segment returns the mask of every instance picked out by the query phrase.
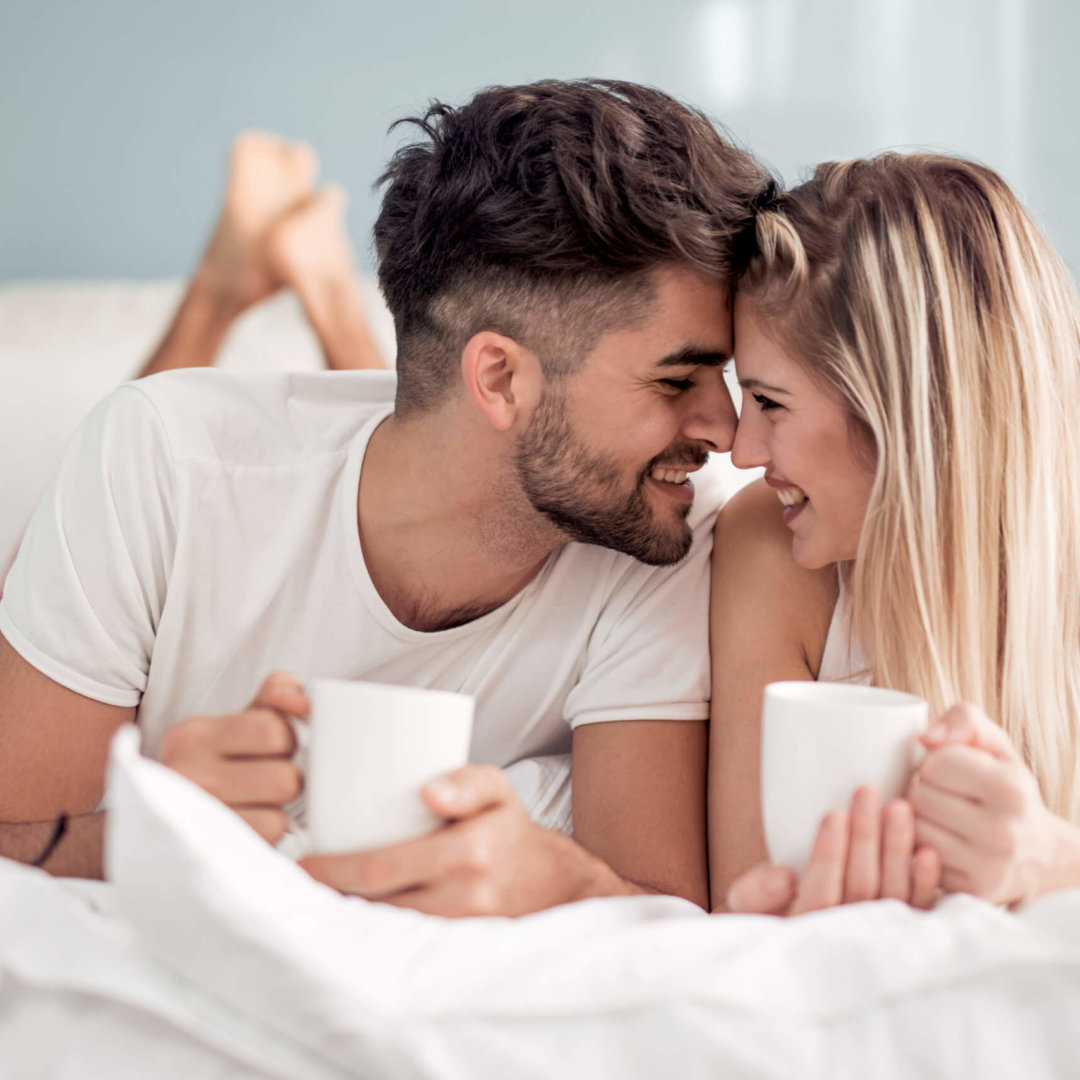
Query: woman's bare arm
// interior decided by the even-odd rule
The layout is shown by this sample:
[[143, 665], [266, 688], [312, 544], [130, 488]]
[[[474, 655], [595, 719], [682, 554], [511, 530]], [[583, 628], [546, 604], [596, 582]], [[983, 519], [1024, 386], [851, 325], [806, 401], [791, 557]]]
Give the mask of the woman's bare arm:
[[791, 532], [784, 526], [776, 493], [760, 481], [741, 491], [723, 510], [717, 522], [714, 545], [711, 614], [712, 688], [708, 796], [710, 883], [713, 908], [722, 901], [734, 879], [767, 857], [760, 806], [760, 716], [764, 685], [777, 680], [808, 680], [816, 677], [837, 595], [836, 567], [813, 571], [802, 570], [791, 557]]

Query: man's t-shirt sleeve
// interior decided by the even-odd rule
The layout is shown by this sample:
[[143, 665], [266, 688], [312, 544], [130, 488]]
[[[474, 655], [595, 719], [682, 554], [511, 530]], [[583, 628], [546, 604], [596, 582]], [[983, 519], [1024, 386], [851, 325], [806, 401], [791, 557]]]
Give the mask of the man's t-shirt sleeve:
[[103, 703], [121, 706], [137, 705], [145, 686], [157, 623], [164, 603], [175, 538], [173, 511], [174, 471], [165, 429], [151, 402], [138, 387], [128, 385], [108, 396], [86, 419], [68, 449], [57, 476], [34, 513], [7, 581], [0, 607], [0, 631], [25, 660], [59, 684]]
[[565, 702], [565, 717], [571, 727], [598, 722], [634, 720], [704, 720], [709, 716], [710, 678], [708, 626], [713, 513], [698, 529], [691, 552], [679, 565], [664, 568], [630, 565], [611, 595], [592, 635], [582, 675]]

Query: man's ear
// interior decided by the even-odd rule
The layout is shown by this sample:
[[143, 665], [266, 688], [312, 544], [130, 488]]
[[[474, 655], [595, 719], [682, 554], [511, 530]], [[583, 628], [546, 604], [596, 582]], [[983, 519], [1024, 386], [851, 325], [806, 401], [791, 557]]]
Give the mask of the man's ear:
[[513, 339], [493, 331], [480, 331], [468, 340], [464, 348], [461, 361], [462, 373], [467, 392], [494, 428], [499, 431], [508, 431], [518, 418], [529, 414], [539, 397], [543, 378], [537, 356]]

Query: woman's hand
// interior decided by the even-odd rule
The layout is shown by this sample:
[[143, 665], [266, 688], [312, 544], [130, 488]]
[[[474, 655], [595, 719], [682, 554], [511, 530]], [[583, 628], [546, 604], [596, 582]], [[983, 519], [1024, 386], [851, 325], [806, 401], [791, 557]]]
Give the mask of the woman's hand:
[[898, 899], [922, 909], [932, 906], [941, 881], [941, 860], [932, 847], [917, 847], [913, 808], [905, 799], [893, 799], [882, 812], [880, 797], [873, 787], [861, 787], [853, 795], [850, 813], [834, 810], [823, 818], [809, 862], [800, 880], [790, 868], [761, 863], [734, 882], [727, 894], [724, 906], [717, 910], [739, 913], [794, 915], [844, 904], [882, 898]]
[[918, 843], [932, 845], [942, 855], [944, 890], [968, 892], [994, 903], [1007, 904], [1021, 902], [1056, 887], [1080, 883], [1080, 832], [1046, 808], [1035, 778], [1004, 731], [975, 706], [964, 703], [953, 707], [921, 737], [927, 752], [915, 775], [908, 796], [915, 811], [915, 832]]

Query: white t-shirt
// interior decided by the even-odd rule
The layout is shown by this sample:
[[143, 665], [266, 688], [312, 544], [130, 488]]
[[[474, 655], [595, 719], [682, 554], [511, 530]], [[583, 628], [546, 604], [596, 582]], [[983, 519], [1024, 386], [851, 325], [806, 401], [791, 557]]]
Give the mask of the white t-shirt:
[[191, 369], [162, 375], [119, 388], [89, 415], [34, 516], [0, 603], [0, 631], [26, 660], [55, 681], [96, 701], [137, 708], [147, 754], [157, 755], [165, 729], [188, 716], [236, 711], [245, 706], [268, 673], [283, 668], [302, 677], [332, 676], [446, 689], [475, 695], [477, 706], [471, 760], [504, 766], [523, 758], [567, 751], [575, 725], [636, 719], [701, 720], [708, 715], [708, 565], [719, 490], [699, 489], [691, 515], [696, 537], [691, 552], [677, 567], [654, 568], [600, 547], [571, 543], [554, 552], [536, 578], [504, 606], [468, 624], [430, 634], [407, 628], [391, 614], [366, 572], [355, 520], [360, 472], [370, 433], [391, 412], [393, 373], [241, 374]]

